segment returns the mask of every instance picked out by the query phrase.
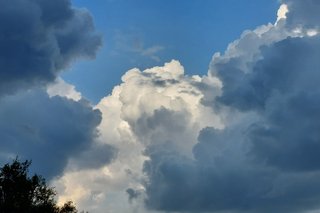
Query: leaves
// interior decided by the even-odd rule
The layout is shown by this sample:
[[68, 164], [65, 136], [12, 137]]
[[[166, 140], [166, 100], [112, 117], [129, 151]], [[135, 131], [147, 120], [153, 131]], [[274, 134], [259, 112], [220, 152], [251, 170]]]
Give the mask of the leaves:
[[47, 186], [45, 180], [42, 176], [35, 174], [31, 177], [28, 176], [28, 169], [31, 164], [31, 161], [20, 162], [17, 157], [11, 164], [5, 164], [0, 170], [0, 213], [15, 213], [19, 212], [30, 213], [76, 213], [78, 212], [75, 206], [72, 201], [67, 201], [60, 209], [57, 205], [55, 199], [56, 193], [54, 188]]

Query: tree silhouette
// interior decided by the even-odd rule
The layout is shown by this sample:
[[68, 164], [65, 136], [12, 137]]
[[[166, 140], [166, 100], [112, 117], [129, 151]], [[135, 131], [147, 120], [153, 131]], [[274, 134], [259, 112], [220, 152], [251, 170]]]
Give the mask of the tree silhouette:
[[57, 206], [55, 199], [56, 191], [52, 188], [47, 186], [44, 178], [39, 175], [35, 174], [31, 177], [28, 176], [28, 169], [31, 164], [31, 161], [20, 162], [17, 157], [11, 164], [5, 164], [0, 170], [0, 213], [76, 213], [78, 212], [76, 208], [71, 201], [64, 204], [61, 208]]

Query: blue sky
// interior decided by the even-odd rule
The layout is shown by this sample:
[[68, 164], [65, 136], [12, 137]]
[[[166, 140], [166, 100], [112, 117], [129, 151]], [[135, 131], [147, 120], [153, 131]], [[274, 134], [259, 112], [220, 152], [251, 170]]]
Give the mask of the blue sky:
[[87, 98], [93, 102], [98, 102], [101, 98], [110, 93], [113, 87], [120, 83], [121, 76], [128, 70], [135, 67], [143, 69], [160, 65], [173, 59], [177, 59], [184, 65], [187, 74], [206, 74], [208, 70], [208, 65], [214, 52], [223, 52], [226, 48], [230, 41], [237, 39], [245, 29], [252, 29], [264, 23], [274, 22], [276, 18], [276, 12], [280, 2], [276, 0], [222, 0], [155, 0], [151, 1], [139, 0], [73, 0], [74, 5], [88, 9], [93, 16], [97, 30], [103, 34], [104, 43], [97, 55], [97, 59], [92, 61], [84, 61], [76, 63], [71, 70], [64, 73], [63, 78], [74, 85]]

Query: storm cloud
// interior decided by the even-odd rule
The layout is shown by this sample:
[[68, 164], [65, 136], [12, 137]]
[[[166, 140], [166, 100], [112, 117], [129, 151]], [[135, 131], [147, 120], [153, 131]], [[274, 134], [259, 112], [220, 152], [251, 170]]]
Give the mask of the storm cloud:
[[92, 17], [86, 10], [73, 8], [70, 0], [58, 0], [54, 1], [46, 0], [1, 0], [0, 17], [0, 94], [11, 94], [20, 89], [24, 89], [46, 84], [53, 81], [62, 70], [66, 68], [75, 60], [79, 58], [93, 58], [98, 48], [101, 44], [101, 36], [95, 32]]
[[33, 160], [33, 169], [50, 179], [61, 174], [70, 160], [79, 168], [88, 168], [94, 164], [98, 166], [109, 162], [115, 157], [116, 151], [113, 147], [95, 143], [98, 133], [97, 127], [101, 120], [101, 113], [90, 105], [80, 93], [76, 91], [74, 86], [63, 81], [58, 75], [75, 61], [80, 58], [94, 58], [97, 51], [102, 42], [101, 35], [95, 31], [92, 17], [87, 10], [73, 7], [70, 0], [58, 0], [54, 1], [46, 0], [0, 0], [0, 97], [0, 162], [4, 163], [17, 156], [21, 158]]
[[101, 115], [98, 110], [92, 110], [92, 107], [85, 101], [77, 102], [64, 98], [58, 96], [51, 98], [44, 92], [40, 90], [33, 90], [29, 92], [6, 97], [1, 100], [0, 111], [1, 120], [0, 123], [1, 152], [2, 164], [10, 157], [18, 156], [24, 159], [32, 159], [34, 168], [41, 174], [48, 178], [58, 175], [62, 172], [69, 158], [89, 148], [97, 134], [96, 126], [100, 123]]
[[[177, 151], [170, 149], [160, 149], [155, 146], [148, 146], [146, 154], [150, 159], [144, 163], [144, 171], [148, 177], [145, 184], [147, 196], [146, 205], [150, 209], [172, 212], [305, 212], [319, 208], [320, 191], [319, 187], [319, 174], [320, 136], [318, 132], [320, 113], [319, 73], [320, 41], [316, 31], [311, 34], [308, 30], [317, 28], [319, 20], [317, 9], [318, 3], [311, 1], [288, 1], [288, 10], [287, 19], [275, 25], [260, 27], [253, 31], [245, 32], [240, 39], [231, 44], [224, 55], [215, 54], [208, 75], [221, 81], [221, 95], [204, 97], [202, 103], [209, 105], [222, 116], [225, 128], [209, 127], [200, 130], [197, 144], [193, 148], [193, 159]], [[301, 26], [307, 30], [297, 31]]]

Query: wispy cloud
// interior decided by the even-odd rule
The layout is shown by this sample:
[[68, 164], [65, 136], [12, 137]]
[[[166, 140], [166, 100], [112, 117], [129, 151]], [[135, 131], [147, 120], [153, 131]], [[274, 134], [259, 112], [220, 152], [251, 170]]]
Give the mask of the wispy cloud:
[[134, 53], [133, 57], [136, 55], [147, 58], [147, 59], [151, 59], [157, 62], [161, 61], [159, 54], [161, 51], [165, 50], [165, 47], [160, 45], [154, 45], [146, 46], [144, 40], [143, 36], [140, 32], [139, 34], [139, 30], [131, 30], [133, 31], [125, 32], [119, 31], [115, 33], [114, 39], [115, 43], [115, 51], [119, 54], [121, 54], [121, 52], [128, 53]]

